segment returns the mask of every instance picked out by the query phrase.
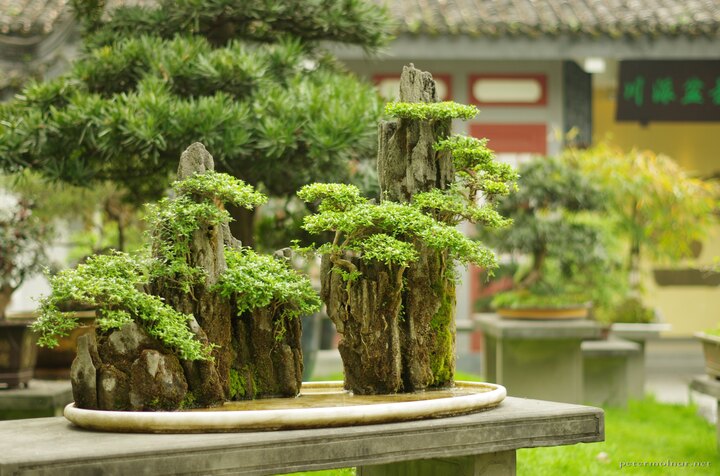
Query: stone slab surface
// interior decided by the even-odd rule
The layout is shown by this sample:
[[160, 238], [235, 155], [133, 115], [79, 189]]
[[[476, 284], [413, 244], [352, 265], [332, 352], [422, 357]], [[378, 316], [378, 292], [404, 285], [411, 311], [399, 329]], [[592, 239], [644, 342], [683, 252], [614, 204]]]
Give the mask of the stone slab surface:
[[713, 397], [716, 399], [720, 400], [720, 380], [714, 379], [707, 375], [701, 375], [693, 378], [690, 384], [690, 389]]
[[601, 337], [602, 331], [601, 326], [595, 321], [582, 319], [572, 320], [539, 320], [503, 319], [495, 314], [482, 314], [475, 318], [477, 325], [485, 332], [499, 339], [597, 339]]
[[425, 459], [450, 458], [508, 451], [524, 448], [602, 441], [604, 437], [604, 416], [602, 410], [593, 407], [508, 397], [498, 408], [470, 415], [413, 422], [311, 430], [210, 434], [127, 434], [94, 432], [78, 429], [62, 417], [0, 422], [0, 475], [44, 475], [63, 476], [149, 474], [155, 475], [226, 474], [263, 475], [298, 471], [373, 465]]
[[28, 388], [0, 389], [0, 411], [7, 410], [30, 410], [43, 409], [57, 407], [61, 408], [73, 401], [71, 385], [69, 381], [54, 381], [36, 380], [34, 379], [29, 382]]
[[611, 327], [611, 335], [617, 337], [634, 341], [646, 341], [660, 338], [662, 332], [670, 331], [672, 327], [669, 323], [614, 323]]
[[596, 358], [620, 356], [629, 356], [635, 354], [639, 354], [641, 350], [641, 346], [636, 343], [621, 339], [611, 339], [607, 340], [585, 341], [580, 344], [584, 357]]

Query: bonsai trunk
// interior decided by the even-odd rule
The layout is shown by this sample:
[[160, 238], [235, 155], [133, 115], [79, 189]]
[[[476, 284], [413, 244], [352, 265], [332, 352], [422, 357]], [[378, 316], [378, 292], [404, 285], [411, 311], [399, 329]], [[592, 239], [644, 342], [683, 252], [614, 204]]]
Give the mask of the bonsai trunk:
[[[453, 278], [453, 263], [447, 259], [447, 253], [416, 244], [420, 258], [409, 266], [406, 273], [408, 283], [401, 292], [405, 311], [400, 351], [403, 358], [403, 380], [405, 391], [419, 390], [432, 386], [444, 386], [452, 384], [455, 366], [455, 284]], [[381, 122], [379, 129], [378, 175], [384, 199], [400, 202], [410, 202], [415, 194], [436, 189], [446, 190], [454, 179], [455, 171], [449, 152], [436, 152], [433, 146], [439, 140], [448, 137], [451, 131], [451, 120], [416, 121], [401, 119], [397, 122]], [[439, 102], [434, 81], [429, 73], [420, 71], [411, 66], [403, 68], [400, 85], [400, 100], [404, 102]]]
[[331, 270], [338, 262], [332, 263], [330, 257], [324, 257], [322, 264], [322, 298], [326, 304], [328, 314], [342, 337], [339, 346], [345, 373], [345, 387], [357, 394], [377, 394], [396, 393], [404, 389], [402, 377], [404, 356], [401, 351], [401, 295], [403, 270], [392, 270], [380, 264], [367, 264], [356, 258], [344, 257], [362, 276], [346, 282], [340, 274]]
[[[378, 263], [368, 264], [352, 258], [352, 264], [363, 274], [355, 280], [347, 282], [331, 268], [339, 266], [325, 258], [323, 262], [322, 296], [328, 307], [328, 314], [343, 337], [339, 346], [346, 373], [345, 387], [358, 394], [418, 391], [433, 386], [452, 385], [455, 363], [455, 285], [452, 277], [453, 265], [447, 258], [447, 253], [416, 244], [420, 257], [405, 270], [398, 271]], [[447, 189], [454, 178], [454, 167], [448, 152], [436, 152], [433, 147], [438, 140], [447, 137], [450, 132], [451, 120], [418, 121], [401, 119], [396, 122], [379, 123], [378, 170], [383, 199], [410, 203], [414, 194], [435, 189]], [[416, 69], [412, 66], [403, 68], [400, 86], [400, 100], [406, 102], [438, 102], [435, 84], [430, 74]]]

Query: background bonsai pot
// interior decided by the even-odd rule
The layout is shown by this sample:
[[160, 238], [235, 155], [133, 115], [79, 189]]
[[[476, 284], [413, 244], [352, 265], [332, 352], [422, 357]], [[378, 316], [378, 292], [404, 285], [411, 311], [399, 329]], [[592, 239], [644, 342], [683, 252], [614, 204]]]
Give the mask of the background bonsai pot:
[[706, 332], [698, 332], [694, 336], [701, 341], [703, 347], [703, 351], [705, 359], [705, 365], [706, 373], [711, 377], [715, 379], [720, 379], [720, 335]]
[[23, 385], [27, 386], [33, 375], [37, 354], [36, 337], [30, 327], [32, 320], [24, 319], [0, 319], [0, 386], [14, 388]]
[[513, 308], [498, 308], [496, 312], [501, 317], [508, 319], [526, 319], [549, 320], [578, 319], [586, 319], [589, 314], [589, 305], [584, 304], [550, 308], [535, 307]]

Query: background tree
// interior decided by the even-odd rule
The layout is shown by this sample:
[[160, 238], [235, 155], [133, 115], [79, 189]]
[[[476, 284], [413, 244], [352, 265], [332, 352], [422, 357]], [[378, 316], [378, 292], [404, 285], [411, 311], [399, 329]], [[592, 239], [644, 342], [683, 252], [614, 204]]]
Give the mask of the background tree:
[[653, 320], [653, 311], [642, 308], [642, 260], [647, 259], [657, 262], [673, 262], [693, 256], [692, 246], [706, 238], [713, 225], [717, 224], [718, 197], [720, 190], [715, 182], [692, 177], [669, 157], [646, 150], [623, 151], [604, 143], [586, 150], [570, 149], [565, 154], [568, 159], [574, 161], [593, 181], [608, 192], [608, 208], [612, 217], [613, 233], [622, 238], [625, 244], [626, 255], [623, 265], [630, 292], [618, 313], [628, 317], [617, 317], [622, 320]]
[[528, 258], [516, 273], [512, 291], [499, 294], [492, 303], [498, 308], [537, 307], [561, 307], [593, 301], [597, 304], [605, 303], [613, 265], [609, 248], [608, 225], [603, 216], [607, 196], [602, 187], [564, 157], [540, 157], [519, 166], [519, 193], [499, 198], [498, 211], [513, 219], [512, 226], [486, 234], [499, 251], [514, 253]]
[[[389, 41], [387, 13], [375, 4], [364, 0], [273, 0], [204, 0], [161, 0], [150, 6], [121, 7], [104, 16], [104, 0], [72, 2], [84, 23], [84, 54], [67, 75], [45, 83], [30, 83], [14, 102], [0, 107], [0, 167], [11, 172], [29, 167], [49, 178], [82, 185], [105, 181], [122, 183], [128, 199], [137, 204], [158, 197], [168, 184], [178, 156], [190, 142], [202, 141], [216, 158], [218, 170], [232, 174], [274, 196], [288, 195], [312, 180], [345, 180], [348, 159], [362, 157], [374, 147], [374, 125], [380, 110], [374, 89], [344, 71], [321, 46], [322, 41], [343, 42], [374, 50]], [[252, 243], [253, 211], [235, 211], [237, 236], [245, 243]]]

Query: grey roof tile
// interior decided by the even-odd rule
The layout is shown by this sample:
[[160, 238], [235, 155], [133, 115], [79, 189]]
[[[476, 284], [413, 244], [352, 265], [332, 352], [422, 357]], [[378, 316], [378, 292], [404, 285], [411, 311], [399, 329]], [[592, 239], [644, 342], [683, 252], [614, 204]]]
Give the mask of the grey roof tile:
[[[591, 36], [604, 35], [614, 37], [625, 35], [633, 37], [646, 36], [705, 36], [716, 37], [720, 35], [720, 0], [373, 0], [386, 4], [399, 25], [399, 33], [443, 35], [498, 36], [582, 35]], [[69, 0], [0, 0], [0, 36], [13, 36], [28, 37], [49, 34], [57, 23], [70, 15]], [[110, 5], [146, 3], [153, 0], [109, 0]]]
[[563, 34], [593, 36], [604, 35], [615, 37], [624, 35], [633, 37], [648, 36], [705, 36], [716, 37], [720, 35], [720, 0], [483, 0], [375, 0], [385, 3], [399, 23], [401, 32], [419, 34], [462, 34], [475, 36], [556, 35]]

